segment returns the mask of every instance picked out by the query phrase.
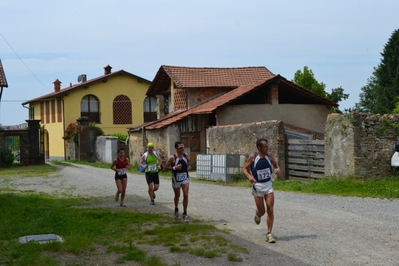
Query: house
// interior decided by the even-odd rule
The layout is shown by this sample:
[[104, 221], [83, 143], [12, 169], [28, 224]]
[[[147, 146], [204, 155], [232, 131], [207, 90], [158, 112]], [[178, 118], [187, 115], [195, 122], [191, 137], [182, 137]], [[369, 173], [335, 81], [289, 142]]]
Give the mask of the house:
[[207, 143], [207, 129], [213, 126], [255, 122], [271, 120], [281, 120], [292, 129], [303, 129], [323, 136], [326, 119], [332, 107], [338, 106], [337, 104], [295, 84], [280, 75], [275, 75], [264, 67], [218, 68], [203, 68], [170, 66], [162, 65], [158, 71], [147, 92], [147, 96], [157, 100], [157, 120], [129, 129], [130, 149], [137, 152], [130, 155], [133, 160], [137, 158], [148, 140], [153, 142], [159, 153], [165, 160], [169, 154], [174, 153], [174, 143], [177, 139], [183, 141], [192, 162], [196, 161], [196, 154], [206, 154], [211, 152]]
[[3, 90], [3, 88], [7, 88], [8, 86], [7, 80], [5, 74], [1, 60], [0, 61], [0, 101], [1, 101]]
[[[54, 82], [54, 91], [50, 93], [22, 103], [23, 106], [29, 105], [29, 119], [34, 119], [41, 120], [41, 128], [43, 132], [43, 137], [44, 153], [46, 160], [62, 160], [66, 159], [66, 144], [63, 138], [66, 129], [70, 123], [75, 123], [78, 118], [83, 117], [88, 117], [91, 122], [102, 129], [105, 134], [119, 133], [126, 134], [126, 130], [133, 125], [139, 125], [146, 121], [144, 118], [143, 111], [148, 109], [149, 101], [145, 96], [151, 81], [122, 70], [112, 72], [112, 67], [108, 65], [104, 67], [104, 74], [98, 77], [88, 80], [86, 75], [79, 75], [77, 84], [71, 84], [65, 88], [61, 88], [61, 82], [57, 78]], [[147, 113], [151, 114], [151, 108]]]

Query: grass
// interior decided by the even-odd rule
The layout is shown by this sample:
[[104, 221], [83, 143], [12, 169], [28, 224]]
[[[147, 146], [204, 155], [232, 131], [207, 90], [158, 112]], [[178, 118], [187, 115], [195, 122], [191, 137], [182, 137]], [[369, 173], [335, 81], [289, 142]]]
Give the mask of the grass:
[[[136, 212], [127, 212], [123, 209], [93, 208], [79, 208], [92, 203], [90, 199], [63, 199], [42, 195], [24, 194], [18, 195], [0, 193], [0, 201], [2, 205], [2, 214], [0, 218], [0, 265], [58, 265], [59, 263], [51, 254], [58, 253], [73, 254], [77, 256], [80, 254], [95, 251], [97, 246], [107, 246], [107, 253], [118, 254], [115, 264], [130, 261], [137, 261], [145, 265], [165, 265], [159, 257], [148, 256], [146, 252], [137, 248], [141, 244], [146, 244], [170, 247], [170, 252], [187, 252], [197, 256], [209, 258], [225, 256], [227, 260], [230, 253], [239, 258], [237, 252], [248, 253], [245, 248], [237, 251], [234, 245], [223, 237], [224, 233], [212, 225], [195, 222], [184, 224], [165, 215]], [[20, 244], [15, 240], [22, 236], [37, 234], [51, 234], [58, 234], [64, 238], [65, 243], [38, 244], [34, 243]]]
[[289, 181], [274, 181], [273, 186], [275, 190], [301, 192], [305, 193], [334, 195], [345, 196], [367, 197], [392, 199], [399, 198], [399, 178], [383, 177], [372, 179], [367, 179], [356, 177], [326, 177], [311, 182]]
[[18, 166], [11, 167], [7, 168], [1, 168], [0, 166], [0, 178], [17, 177], [41, 177], [48, 176], [48, 175], [57, 171], [56, 167], [52, 166], [48, 164], [42, 164], [40, 165]]
[[[350, 176], [348, 177], [326, 177], [319, 179], [312, 180], [311, 182], [307, 182], [284, 180], [276, 180], [273, 182], [273, 186], [276, 191], [287, 191], [317, 194], [321, 194], [345, 196], [350, 196], [367, 197], [392, 199], [399, 198], [399, 177], [394, 178], [392, 177], [368, 178]], [[210, 183], [224, 186], [243, 187], [251, 187], [250, 183], [246, 181], [245, 177], [242, 174], [233, 175], [233, 182], [213, 181], [201, 178], [192, 179], [191, 181], [205, 183]], [[89, 165], [96, 167], [109, 168], [111, 164], [97, 163], [92, 163], [77, 161], [70, 161], [75, 163]], [[132, 167], [131, 173], [142, 174], [136, 165]], [[164, 172], [160, 171], [160, 176], [170, 177], [170, 172]]]
[[[60, 265], [59, 256], [76, 257], [76, 264], [68, 265], [81, 265], [81, 256], [87, 255], [91, 258], [100, 246], [115, 257], [113, 264], [135, 261], [141, 265], [151, 265], [159, 266], [166, 265], [159, 257], [148, 255], [146, 251], [139, 249], [140, 245], [167, 246], [170, 252], [187, 253], [207, 258], [222, 257], [232, 261], [240, 261], [240, 254], [249, 254], [248, 250], [232, 243], [223, 236], [229, 233], [214, 226], [200, 221], [191, 221], [188, 225], [163, 214], [153, 214], [134, 211], [128, 213], [125, 209], [91, 208], [90, 204], [99, 203], [94, 200], [85, 198], [59, 198], [44, 194], [35, 194], [26, 191], [18, 194], [14, 194], [5, 189], [0, 189], [0, 204], [1, 208], [0, 223], [0, 265]], [[44, 176], [56, 171], [56, 167], [46, 164], [45, 165], [25, 167], [23, 172], [21, 167], [0, 169], [0, 181], [13, 177]], [[65, 238], [63, 243], [56, 242], [45, 244], [30, 242], [26, 244], [19, 244], [17, 238], [24, 236], [38, 234], [56, 234]], [[58, 165], [69, 166], [74, 166], [67, 162], [54, 162]], [[110, 164], [101, 164], [105, 168], [109, 168]]]

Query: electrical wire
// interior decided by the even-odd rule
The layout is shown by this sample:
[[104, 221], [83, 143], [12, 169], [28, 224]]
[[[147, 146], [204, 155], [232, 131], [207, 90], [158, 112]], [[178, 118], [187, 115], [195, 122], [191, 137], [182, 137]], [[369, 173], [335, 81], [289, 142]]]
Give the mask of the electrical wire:
[[50, 89], [39, 79], [27, 65], [18, 54], [8, 42], [4, 36], [3, 36], [1, 32], [0, 33], [1, 36], [7, 44], [14, 53], [24, 65], [38, 81], [43, 85], [46, 89], [51, 91], [51, 89]]

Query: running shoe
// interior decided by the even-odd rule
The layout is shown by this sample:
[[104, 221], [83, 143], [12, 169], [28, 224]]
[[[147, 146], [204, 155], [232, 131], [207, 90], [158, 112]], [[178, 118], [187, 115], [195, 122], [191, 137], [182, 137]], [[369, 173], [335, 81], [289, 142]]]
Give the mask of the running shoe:
[[118, 202], [119, 200], [119, 194], [117, 192], [115, 196], [115, 201]]
[[183, 218], [184, 222], [188, 223], [189, 222], [188, 215], [187, 214], [183, 214]]
[[153, 193], [153, 199], [157, 198], [156, 197], [155, 193]]
[[269, 243], [276, 243], [276, 241], [273, 237], [271, 233], [267, 233], [266, 236], [266, 241]]
[[254, 220], [257, 225], [259, 225], [261, 221], [261, 217], [257, 215], [259, 214], [255, 213]]
[[121, 200], [120, 207], [126, 207], [126, 206], [123, 201], [122, 202]]
[[175, 219], [179, 219], [179, 211], [177, 210], [175, 210], [174, 215]]
[[151, 200], [151, 205], [155, 205], [155, 204], [154, 200]]

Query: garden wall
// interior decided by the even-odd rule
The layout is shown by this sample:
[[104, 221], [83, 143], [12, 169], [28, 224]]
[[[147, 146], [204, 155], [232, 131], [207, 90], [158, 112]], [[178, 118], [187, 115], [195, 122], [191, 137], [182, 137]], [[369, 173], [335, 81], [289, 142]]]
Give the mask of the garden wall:
[[398, 142], [399, 124], [399, 114], [376, 115], [360, 113], [352, 113], [350, 114], [332, 114], [328, 116], [325, 131], [325, 172], [326, 176], [350, 176], [348, 175], [371, 177], [391, 175], [391, 158], [394, 153], [396, 140]]

